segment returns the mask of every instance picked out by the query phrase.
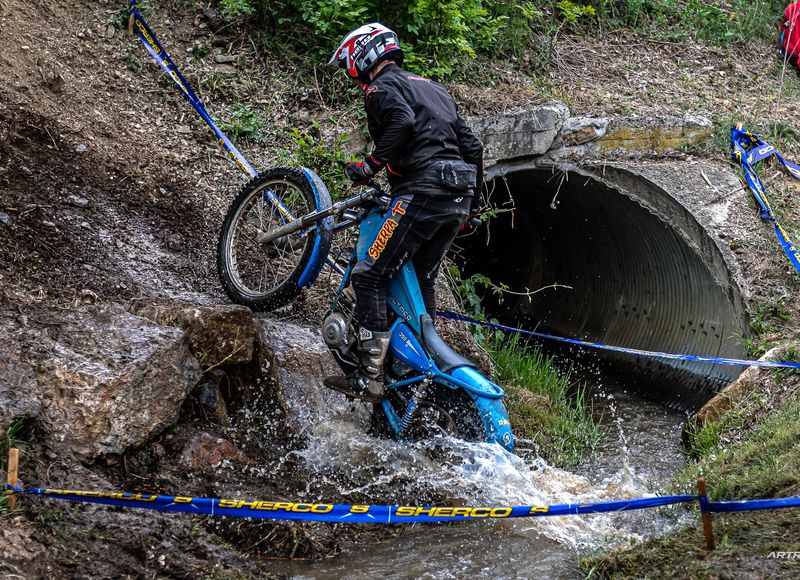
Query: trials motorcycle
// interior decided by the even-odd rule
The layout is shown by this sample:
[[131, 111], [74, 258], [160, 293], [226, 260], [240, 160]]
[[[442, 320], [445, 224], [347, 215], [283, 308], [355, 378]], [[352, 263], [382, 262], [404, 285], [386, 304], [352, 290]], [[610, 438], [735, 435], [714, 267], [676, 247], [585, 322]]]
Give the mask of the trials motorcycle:
[[[356, 352], [357, 322], [354, 318], [355, 297], [349, 283], [353, 267], [374, 242], [391, 200], [373, 182], [359, 193], [333, 203], [329, 191], [317, 174], [308, 168], [275, 168], [258, 175], [242, 188], [229, 207], [219, 239], [217, 255], [218, 272], [225, 291], [233, 301], [261, 312], [282, 307], [315, 282], [324, 267], [330, 267], [342, 277], [322, 324], [322, 332], [326, 345], [345, 374], [355, 371], [359, 364]], [[413, 265], [410, 261], [393, 276], [388, 287], [388, 305], [392, 315], [390, 345], [385, 364], [385, 399], [373, 405], [372, 423], [374, 431], [386, 433], [399, 440], [416, 440], [444, 434], [467, 440], [496, 443], [513, 453], [514, 438], [503, 399], [504, 391], [477, 371], [474, 364], [448, 346], [435, 330], [431, 314], [426, 311]], [[330, 254], [333, 234], [352, 227], [359, 227], [358, 242], [343, 259]]]

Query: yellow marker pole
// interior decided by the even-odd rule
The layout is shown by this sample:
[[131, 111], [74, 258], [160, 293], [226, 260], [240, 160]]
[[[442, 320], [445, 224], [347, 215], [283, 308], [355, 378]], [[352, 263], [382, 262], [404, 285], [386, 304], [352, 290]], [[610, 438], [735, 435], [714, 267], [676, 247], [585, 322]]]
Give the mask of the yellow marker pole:
[[[712, 552], [715, 548], [715, 544], [712, 525], [711, 513], [707, 511], [701, 511], [701, 515], [706, 543], [707, 549]], [[697, 480], [697, 486], [698, 494], [705, 500], [707, 493], [704, 477], [699, 477]]]
[[[10, 448], [8, 455], [7, 481], [9, 486], [16, 486], [18, 480], [19, 458], [19, 450], [15, 448]], [[8, 496], [8, 505], [9, 509], [14, 509], [16, 506], [16, 494], [12, 494]]]

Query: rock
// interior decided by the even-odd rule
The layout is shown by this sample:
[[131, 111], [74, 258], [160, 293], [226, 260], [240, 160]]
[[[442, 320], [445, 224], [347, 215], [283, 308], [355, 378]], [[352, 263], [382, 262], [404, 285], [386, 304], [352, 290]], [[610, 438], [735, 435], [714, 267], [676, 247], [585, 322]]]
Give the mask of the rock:
[[657, 118], [641, 117], [626, 117], [614, 119], [609, 125], [606, 135], [599, 142], [601, 152], [611, 155], [634, 151], [641, 153], [662, 153], [679, 150], [683, 147], [698, 145], [710, 139], [713, 133], [713, 124], [707, 118], [688, 115], [682, 118], [672, 117]]
[[31, 348], [32, 364], [42, 395], [42, 407], [39, 415], [41, 428], [47, 435], [46, 444], [57, 452], [71, 454], [80, 459], [91, 459], [100, 455], [124, 453], [128, 448], [142, 445], [175, 422], [185, 398], [201, 377], [200, 366], [191, 353], [180, 329], [159, 326], [145, 319], [127, 313], [118, 305], [90, 307], [75, 312], [54, 314], [46, 334]]
[[31, 169], [25, 165], [20, 165], [20, 170], [23, 174], [27, 176], [31, 176], [33, 173]]
[[75, 149], [75, 153], [82, 154], [87, 152], [88, 151], [88, 147], [84, 144], [78, 144]]
[[565, 120], [560, 130], [558, 140], [565, 146], [572, 146], [584, 144], [604, 136], [611, 119], [606, 118], [590, 118], [583, 117], [579, 118], [570, 118]]
[[206, 378], [195, 390], [196, 397], [206, 418], [211, 421], [219, 425], [226, 427], [230, 425], [226, 403], [221, 392], [220, 385], [222, 381], [226, 376], [224, 372], [217, 369], [210, 372]]
[[0, 212], [0, 222], [4, 225], [8, 225], [10, 221], [10, 217], [8, 213], [2, 212]]
[[179, 461], [182, 466], [195, 470], [206, 471], [216, 468], [224, 461], [228, 461], [249, 464], [254, 464], [253, 460], [241, 453], [231, 441], [205, 432], [201, 432], [193, 437], [187, 444], [182, 453]]
[[237, 56], [229, 55], [218, 54], [214, 56], [214, 61], [219, 64], [228, 64], [233, 63], [237, 60]]
[[[691, 434], [704, 424], [715, 422], [732, 408], [744, 401], [752, 397], [763, 380], [764, 374], [775, 372], [770, 368], [755, 366], [750, 366], [732, 382], [716, 395], [705, 403], [702, 408], [689, 418], [683, 428], [682, 439], [685, 445], [690, 444]], [[797, 344], [792, 345], [784, 345], [770, 349], [758, 361], [771, 361], [780, 360], [790, 348], [798, 348]]]
[[0, 329], [0, 434], [20, 418], [36, 418], [41, 408], [41, 393], [31, 366], [22, 360], [21, 344], [14, 339], [13, 332], [10, 324], [6, 323]]
[[228, 64], [215, 64], [215, 70], [221, 74], [232, 75], [238, 74], [238, 70], [235, 67]]
[[323, 377], [341, 373], [324, 343], [319, 330], [299, 326], [283, 321], [279, 322], [266, 319], [256, 319], [256, 329], [258, 342], [266, 349], [273, 352], [277, 369], [277, 382], [275, 395], [282, 403], [287, 416], [286, 424], [299, 432], [313, 427], [344, 403], [344, 396], [325, 387], [322, 383]]
[[67, 203], [72, 206], [81, 208], [85, 208], [89, 206], [91, 202], [87, 199], [77, 194], [74, 194], [67, 197]]
[[133, 314], [147, 318], [159, 324], [179, 327], [184, 331], [193, 351], [205, 370], [223, 364], [233, 365], [246, 363], [253, 359], [255, 334], [252, 313], [247, 307], [235, 305], [224, 305], [195, 307], [168, 300], [137, 299], [130, 302], [125, 308]]
[[41, 536], [41, 530], [37, 528], [35, 523], [28, 520], [22, 516], [10, 517], [6, 516], [4, 524], [0, 529], [0, 543], [3, 547], [4, 568], [8, 573], [8, 577], [14, 577], [18, 574], [11, 574], [12, 569], [21, 572], [20, 568], [15, 568], [11, 562], [27, 566], [34, 560], [45, 557], [49, 550], [37, 540], [37, 536]]
[[569, 110], [563, 104], [548, 104], [535, 109], [516, 113], [497, 116], [470, 119], [474, 131], [484, 144], [485, 150], [484, 156], [487, 163], [494, 160], [541, 155], [549, 150], [564, 121], [569, 117]]

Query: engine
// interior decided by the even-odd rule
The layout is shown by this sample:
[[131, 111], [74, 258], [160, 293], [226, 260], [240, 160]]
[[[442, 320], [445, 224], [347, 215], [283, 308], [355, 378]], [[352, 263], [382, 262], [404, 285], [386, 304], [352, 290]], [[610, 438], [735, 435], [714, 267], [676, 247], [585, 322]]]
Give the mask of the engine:
[[353, 372], [358, 366], [358, 364], [355, 352], [357, 336], [355, 329], [352, 323], [352, 318], [345, 316], [342, 312], [334, 311], [326, 317], [322, 325], [322, 331], [323, 339], [341, 368], [347, 373]]

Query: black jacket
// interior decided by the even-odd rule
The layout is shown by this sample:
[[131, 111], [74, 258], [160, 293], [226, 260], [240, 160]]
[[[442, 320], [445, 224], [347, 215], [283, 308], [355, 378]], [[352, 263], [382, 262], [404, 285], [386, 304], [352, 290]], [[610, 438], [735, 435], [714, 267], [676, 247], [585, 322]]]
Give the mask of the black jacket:
[[476, 166], [478, 171], [477, 184], [481, 188], [483, 168], [483, 147], [458, 113], [453, 98], [442, 85], [400, 69], [395, 63], [389, 63], [365, 89], [365, 106], [368, 118], [368, 129], [376, 147], [367, 162], [375, 169], [386, 166], [393, 194], [414, 193], [447, 194], [426, 178], [422, 170], [437, 160], [462, 160]]

